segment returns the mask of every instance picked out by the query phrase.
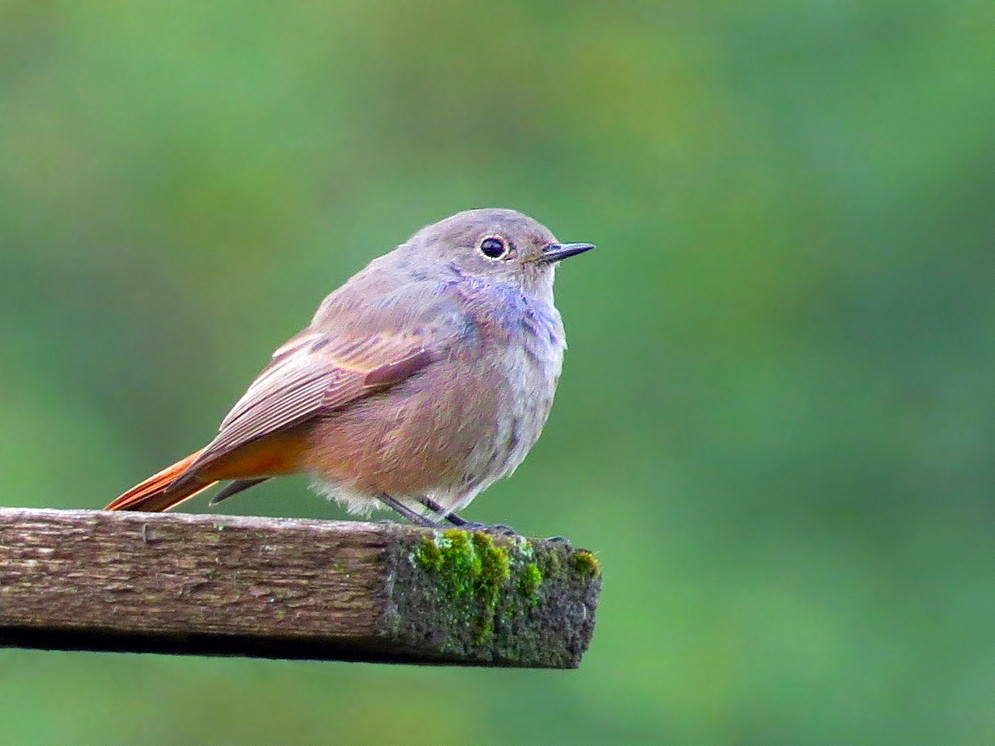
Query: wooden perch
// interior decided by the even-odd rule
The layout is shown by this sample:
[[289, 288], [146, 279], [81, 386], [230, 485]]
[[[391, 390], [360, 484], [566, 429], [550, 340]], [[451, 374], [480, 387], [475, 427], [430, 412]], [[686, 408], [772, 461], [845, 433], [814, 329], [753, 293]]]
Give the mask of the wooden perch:
[[576, 668], [590, 640], [601, 579], [594, 555], [563, 544], [455, 530], [435, 530], [392, 524], [198, 515], [0, 508], [0, 646], [72, 650], [120, 651], [437, 664]]

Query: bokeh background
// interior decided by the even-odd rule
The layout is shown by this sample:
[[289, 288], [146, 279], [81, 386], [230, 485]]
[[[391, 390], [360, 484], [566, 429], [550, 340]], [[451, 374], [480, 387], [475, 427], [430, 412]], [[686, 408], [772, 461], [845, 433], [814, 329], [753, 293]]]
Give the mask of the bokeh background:
[[[423, 224], [470, 206], [515, 206], [548, 224], [564, 240], [594, 241], [601, 248], [560, 268], [557, 294], [571, 343], [555, 409], [543, 439], [514, 478], [495, 486], [466, 513], [475, 520], [508, 522], [530, 535], [564, 534], [597, 551], [606, 573], [598, 630], [582, 669], [572, 672], [435, 669], [349, 664], [0, 651], [0, 734], [7, 743], [450, 743], [899, 744], [990, 745], [995, 731], [995, 609], [993, 549], [993, 175], [990, 13], [983, 3], [879, 1], [385, 3], [381, 2], [54, 3], [0, 1], [0, 501], [7, 505], [96, 509], [134, 482], [202, 444], [274, 347], [305, 324], [322, 295]], [[224, 512], [341, 519], [342, 510], [317, 498], [302, 479], [273, 482], [220, 506]]]

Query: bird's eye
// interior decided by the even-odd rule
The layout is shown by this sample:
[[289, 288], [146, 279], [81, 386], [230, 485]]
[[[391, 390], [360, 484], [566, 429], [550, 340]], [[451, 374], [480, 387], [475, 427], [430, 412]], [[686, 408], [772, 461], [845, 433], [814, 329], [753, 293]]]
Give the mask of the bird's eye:
[[508, 252], [508, 244], [503, 238], [491, 236], [483, 239], [479, 246], [479, 250], [487, 257], [493, 259], [499, 259], [504, 257]]

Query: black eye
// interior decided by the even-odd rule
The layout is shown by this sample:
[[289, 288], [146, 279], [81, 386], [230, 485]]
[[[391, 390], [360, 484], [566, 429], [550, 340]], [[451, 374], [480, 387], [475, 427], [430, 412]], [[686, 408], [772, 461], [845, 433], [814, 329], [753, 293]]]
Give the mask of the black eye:
[[508, 246], [505, 240], [499, 237], [487, 237], [481, 241], [479, 248], [482, 253], [486, 256], [493, 259], [498, 259], [504, 256], [508, 251]]

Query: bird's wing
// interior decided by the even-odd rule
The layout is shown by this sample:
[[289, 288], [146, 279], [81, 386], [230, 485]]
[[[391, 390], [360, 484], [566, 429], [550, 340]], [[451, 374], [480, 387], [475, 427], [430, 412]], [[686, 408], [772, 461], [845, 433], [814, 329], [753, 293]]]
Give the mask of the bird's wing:
[[404, 261], [394, 252], [376, 260], [323, 301], [309, 326], [274, 352], [271, 360], [224, 419], [216, 438], [203, 451], [198, 464], [213, 460], [255, 440], [290, 427], [406, 380], [448, 353], [449, 347], [467, 324], [460, 302], [437, 281], [414, 279], [404, 268]]
[[330, 411], [404, 380], [430, 364], [438, 354], [422, 330], [414, 329], [407, 332], [387, 332], [350, 336], [319, 331], [311, 328], [294, 337], [276, 351], [269, 366], [260, 373], [222, 422], [218, 435], [207, 447], [198, 459], [199, 465], [213, 460], [263, 436], [294, 426], [320, 413]]

